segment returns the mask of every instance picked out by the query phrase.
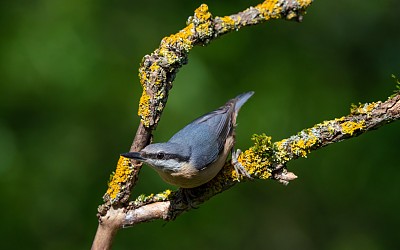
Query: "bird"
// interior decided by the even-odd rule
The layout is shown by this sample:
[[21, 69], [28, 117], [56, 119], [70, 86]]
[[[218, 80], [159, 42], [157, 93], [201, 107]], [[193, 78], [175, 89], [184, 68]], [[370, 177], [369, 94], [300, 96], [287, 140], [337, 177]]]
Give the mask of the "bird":
[[143, 162], [153, 168], [165, 182], [183, 188], [194, 188], [202, 185], [208, 182], [215, 177], [224, 165], [230, 153], [232, 154], [232, 163], [238, 175], [242, 175], [251, 178], [249, 174], [237, 160], [240, 150], [234, 151], [236, 121], [238, 113], [243, 104], [255, 93], [251, 91], [239, 95], [236, 97], [227, 101], [224, 105], [217, 109], [201, 116], [190, 123], [171, 137], [167, 142], [149, 144], [141, 150], [137, 152], [129, 152], [121, 154], [121, 156]]

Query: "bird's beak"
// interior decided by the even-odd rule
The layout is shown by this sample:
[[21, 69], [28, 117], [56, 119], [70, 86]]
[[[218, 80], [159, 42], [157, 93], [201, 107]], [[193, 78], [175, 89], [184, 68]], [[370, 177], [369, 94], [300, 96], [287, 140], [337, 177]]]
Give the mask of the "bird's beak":
[[128, 158], [137, 160], [142, 161], [146, 159], [141, 156], [140, 152], [128, 152], [126, 153], [122, 153], [121, 156]]

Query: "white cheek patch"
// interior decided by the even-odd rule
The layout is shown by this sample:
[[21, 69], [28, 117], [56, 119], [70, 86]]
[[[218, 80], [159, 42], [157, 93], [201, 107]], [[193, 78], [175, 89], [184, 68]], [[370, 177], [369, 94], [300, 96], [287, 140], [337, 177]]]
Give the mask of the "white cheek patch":
[[180, 170], [181, 166], [182, 163], [180, 163], [177, 161], [173, 159], [163, 160], [153, 159], [155, 160], [148, 160], [147, 163], [158, 170], [172, 172], [177, 172]]

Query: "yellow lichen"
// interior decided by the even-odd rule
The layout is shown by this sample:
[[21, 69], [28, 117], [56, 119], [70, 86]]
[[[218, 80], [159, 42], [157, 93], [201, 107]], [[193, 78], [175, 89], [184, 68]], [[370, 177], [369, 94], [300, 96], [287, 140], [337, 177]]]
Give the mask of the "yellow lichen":
[[149, 69], [151, 69], [149, 70], [153, 72], [159, 70], [160, 68], [160, 66], [155, 62], [153, 62]]
[[[262, 179], [268, 179], [271, 175], [271, 173], [267, 171], [267, 167], [271, 165], [271, 162], [267, 159], [260, 157], [260, 155], [255, 152], [251, 149], [248, 149], [238, 157], [238, 162], [242, 164], [250, 175]], [[232, 176], [235, 180], [239, 178], [237, 175], [236, 171], [232, 171]]]
[[180, 37], [184, 40], [186, 40], [190, 38], [193, 34], [193, 31], [194, 25], [195, 24], [191, 23], [179, 32], [180, 33]]
[[108, 184], [108, 188], [107, 193], [111, 199], [115, 199], [120, 192], [124, 184], [128, 181], [132, 171], [130, 167], [130, 159], [120, 156], [115, 173], [114, 174]]
[[369, 114], [377, 105], [377, 103], [373, 102], [368, 104], [367, 102], [364, 106], [365, 107], [360, 108], [359, 111], [361, 113]]
[[297, 2], [298, 2], [300, 6], [299, 7], [303, 9], [305, 8], [313, 2], [313, 0], [297, 0]]
[[335, 120], [331, 120], [327, 121], [324, 121], [321, 123], [316, 124], [314, 127], [314, 128], [321, 129], [326, 128], [331, 135], [335, 133], [336, 130], [334, 126], [335, 124]]
[[345, 134], [349, 134], [350, 136], [354, 135], [352, 134], [358, 130], [362, 130], [363, 129], [365, 125], [365, 121], [361, 120], [363, 121], [357, 122], [347, 121], [341, 124], [342, 132]]
[[307, 135], [304, 139], [303, 137], [296, 141], [293, 141], [291, 144], [291, 148], [293, 153], [298, 156], [303, 157], [307, 157], [307, 154], [310, 153], [311, 150], [313, 146], [315, 146], [318, 141], [318, 138], [311, 133], [309, 133], [308, 136]]
[[[281, 18], [281, 15], [283, 10], [282, 8], [283, 4], [281, 0], [267, 0], [260, 4], [259, 4], [255, 7], [260, 13], [260, 14], [264, 19], [265, 20]], [[298, 10], [303, 10], [311, 4], [313, 0], [296, 0], [298, 1], [293, 1], [292, 5], [295, 5], [294, 11], [291, 11], [287, 12], [285, 18], [289, 20], [294, 18], [298, 16]]]
[[196, 9], [194, 13], [194, 17], [191, 19], [191, 23], [195, 25], [195, 28], [196, 34], [200, 40], [204, 40], [207, 41], [207, 39], [211, 37], [213, 32], [212, 21], [212, 16], [210, 12], [208, 11], [208, 7], [206, 4], [202, 4], [199, 8]]
[[155, 96], [156, 99], [159, 100], [164, 98], [165, 97], [164, 92], [165, 91], [159, 90], [158, 90]]
[[199, 19], [200, 22], [204, 22], [208, 20], [212, 17], [211, 13], [208, 10], [208, 6], [205, 4], [201, 4], [201, 6], [196, 9], [194, 13], [195, 13], [195, 17]]
[[284, 163], [290, 160], [290, 158], [288, 154], [288, 152], [285, 147], [287, 146], [289, 140], [285, 139], [274, 143], [275, 153], [275, 157], [280, 163]]
[[337, 118], [333, 120], [336, 122], [341, 122], [345, 120], [347, 118], [343, 116], [341, 118]]
[[289, 20], [293, 19], [293, 18], [297, 17], [297, 14], [294, 12], [290, 12], [286, 15], [286, 19]]
[[236, 19], [237, 17], [236, 22], [238, 25], [240, 23], [242, 19], [241, 16], [237, 16]]
[[159, 197], [163, 199], [168, 199], [169, 197], [172, 193], [173, 192], [169, 189], [168, 189], [163, 192], [158, 194]]
[[142, 86], [146, 86], [145, 85], [147, 81], [148, 80], [146, 71], [144, 69], [140, 68], [139, 71], [139, 76], [140, 82]]
[[169, 189], [168, 189], [164, 191], [155, 195], [154, 196], [154, 200], [159, 201], [164, 201], [169, 199], [172, 193], [173, 192]]
[[[270, 177], [272, 173], [267, 169], [272, 164], [271, 160], [272, 152], [272, 148], [271, 137], [261, 134], [263, 135], [253, 135], [252, 140], [256, 143], [243, 153], [239, 155], [238, 160], [251, 176], [254, 176], [260, 179], [266, 179]], [[235, 170], [231, 172], [233, 179], [240, 179]]]
[[[309, 128], [311, 129], [306, 129], [300, 132], [299, 134], [288, 139], [285, 139], [274, 143], [274, 150], [275, 148], [274, 155], [276, 161], [282, 164], [286, 163], [294, 157], [307, 157], [307, 154], [311, 152], [311, 151], [319, 142], [318, 136], [314, 135], [315, 128]], [[321, 124], [317, 124], [316, 127], [323, 125]]]
[[268, 20], [272, 18], [280, 18], [280, 14], [282, 10], [282, 7], [277, 3], [281, 3], [280, 2], [279, 0], [268, 0], [254, 7], [257, 9], [265, 20]]
[[224, 25], [233, 26], [235, 25], [235, 20], [234, 20], [229, 16], [224, 16], [226, 17], [222, 17], [220, 18]]
[[206, 22], [208, 23], [203, 23], [198, 25], [196, 28], [196, 32], [202, 37], [206, 37], [210, 36], [212, 31], [210, 23]]
[[377, 107], [379, 103], [372, 102], [372, 103], [359, 104], [358, 106], [354, 104], [351, 105], [351, 109], [350, 110], [351, 114], [366, 114], [368, 118], [369, 117], [372, 111]]
[[167, 60], [169, 64], [175, 63], [177, 59], [178, 59], [176, 55], [170, 51], [169, 47], [176, 47], [181, 49], [187, 52], [193, 47], [192, 41], [191, 41], [190, 37], [193, 36], [194, 29], [194, 25], [195, 24], [191, 23], [183, 29], [181, 30], [177, 33], [163, 38], [161, 44], [159, 52], [159, 55], [162, 56], [167, 57]]
[[168, 49], [170, 48], [162, 47], [161, 47], [159, 51], [159, 56], [165, 57], [164, 58], [169, 65], [171, 65], [175, 63], [179, 60], [179, 57], [173, 52]]
[[145, 90], [144, 88], [143, 91], [142, 95], [140, 99], [139, 105], [138, 114], [141, 118], [143, 124], [147, 127], [150, 125], [149, 117], [151, 113], [150, 110], [150, 97]]
[[234, 19], [233, 20], [230, 16], [226, 16], [224, 17], [220, 17], [221, 23], [221, 28], [222, 26], [221, 32], [224, 33], [235, 28], [236, 23]]
[[150, 202], [154, 202], [165, 201], [171, 198], [171, 195], [174, 193], [170, 190], [169, 189], [157, 194], [151, 194], [147, 196], [143, 194], [139, 195], [135, 200], [133, 203], [137, 206], [139, 206]]
[[[195, 16], [197, 19], [196, 25], [192, 22], [190, 23], [184, 28], [177, 33], [163, 38], [161, 42], [160, 47], [155, 53], [160, 57], [162, 57], [162, 62], [168, 65], [180, 64], [186, 58], [180, 54], [183, 53], [187, 53], [193, 48], [193, 40], [192, 38], [195, 32], [202, 39], [209, 37], [212, 33], [211, 22], [210, 20], [212, 16], [208, 11], [208, 6], [204, 4], [195, 10]], [[143, 92], [140, 99], [138, 113], [144, 125], [147, 127], [152, 125], [150, 105], [151, 99], [146, 90], [148, 84], [150, 83], [155, 86], [160, 85], [165, 81], [165, 77], [164, 66], [161, 68], [159, 61], [154, 62], [147, 68], [143, 65], [139, 70], [139, 75], [140, 81], [143, 87]], [[154, 98], [155, 100], [159, 100], [165, 98], [165, 90], [158, 89]], [[156, 108], [161, 112], [163, 108], [163, 104], [158, 104]]]

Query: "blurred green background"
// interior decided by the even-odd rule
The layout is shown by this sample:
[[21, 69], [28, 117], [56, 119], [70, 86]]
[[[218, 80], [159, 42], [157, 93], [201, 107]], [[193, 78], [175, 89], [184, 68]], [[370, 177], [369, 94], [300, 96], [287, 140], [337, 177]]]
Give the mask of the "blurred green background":
[[[0, 6], [0, 192], [2, 249], [89, 249], [97, 227], [96, 211], [120, 153], [128, 150], [138, 124], [137, 103], [141, 92], [137, 71], [141, 58], [155, 49], [162, 38], [183, 28], [186, 20], [203, 1], [117, 1], [33, 0], [27, 1], [1, 1]], [[322, 121], [348, 114], [351, 103], [385, 100], [396, 86], [390, 74], [400, 75], [400, 29], [399, 20], [400, 0], [369, 1], [355, 0], [350, 1], [315, 1], [301, 24], [279, 20], [243, 29], [214, 41], [208, 46], [194, 48], [189, 57], [189, 63], [178, 74], [166, 109], [155, 135], [156, 142], [166, 140], [192, 119], [221, 105], [227, 100], [244, 91], [254, 90], [257, 94], [240, 110], [237, 147], [245, 149], [251, 145], [251, 134], [265, 132], [277, 141]], [[247, 182], [215, 197], [196, 210], [186, 213], [169, 223], [158, 221], [119, 231], [113, 249], [245, 249], [394, 249], [399, 246], [400, 174], [399, 161], [400, 121], [357, 138], [326, 147], [288, 165], [300, 178], [286, 187], [272, 181]], [[135, 195], [153, 193], [169, 188], [150, 168], [144, 166]], [[221, 16], [235, 13], [260, 1], [206, 1], [212, 14]]]

